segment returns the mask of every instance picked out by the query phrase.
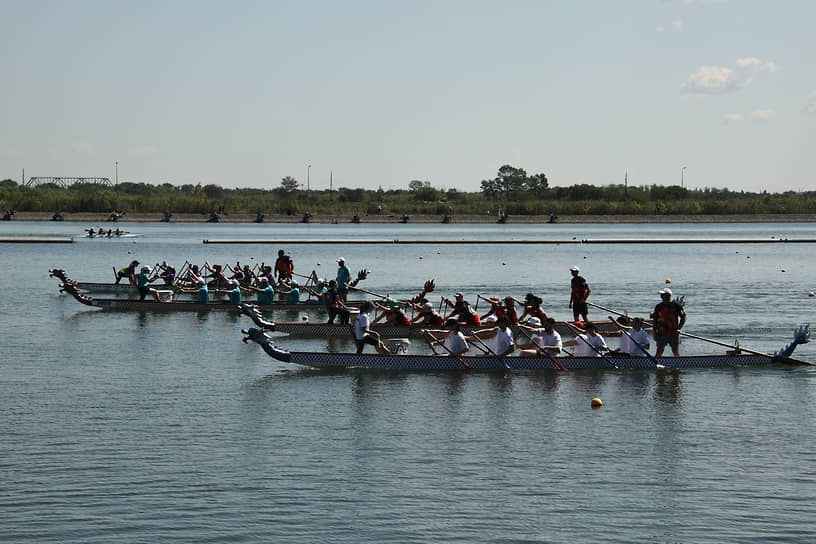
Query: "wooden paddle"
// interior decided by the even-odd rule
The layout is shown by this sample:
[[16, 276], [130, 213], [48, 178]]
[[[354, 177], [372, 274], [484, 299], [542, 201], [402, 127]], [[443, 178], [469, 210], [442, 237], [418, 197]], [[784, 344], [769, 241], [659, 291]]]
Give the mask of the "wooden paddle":
[[654, 364], [656, 368], [663, 368], [663, 365], [660, 365], [655, 357], [651, 355], [645, 347], [635, 340], [629, 332], [611, 316], [608, 316], [611, 321], [617, 326], [619, 330], [629, 338], [632, 342], [636, 344], [645, 355]]
[[[450, 356], [454, 357], [465, 367], [469, 369], [472, 368], [471, 364], [465, 361], [461, 356], [462, 355], [455, 354], [441, 341], [432, 334], [429, 330], [424, 330], [425, 334], [438, 343]], [[437, 354], [433, 347], [433, 342], [428, 342], [431, 348], [435, 355]]]
[[[545, 354], [560, 370], [565, 371], [567, 370], [558, 360], [545, 349], [539, 349], [540, 352]], [[532, 338], [522, 326], [519, 326], [518, 329], [522, 334], [530, 340], [533, 344], [537, 346], [536, 342]]]
[[[812, 363], [783, 356], [778, 356], [753, 350], [746, 348], [707, 338], [696, 335], [680, 330], [677, 332], [681, 335], [729, 348], [735, 351], [742, 351], [756, 355], [766, 357], [773, 361], [785, 362], [786, 363], [812, 365]], [[626, 315], [614, 310], [590, 303], [586, 303], [598, 308], [620, 316]], [[644, 319], [644, 322], [648, 323], [654, 327], [654, 321]]]

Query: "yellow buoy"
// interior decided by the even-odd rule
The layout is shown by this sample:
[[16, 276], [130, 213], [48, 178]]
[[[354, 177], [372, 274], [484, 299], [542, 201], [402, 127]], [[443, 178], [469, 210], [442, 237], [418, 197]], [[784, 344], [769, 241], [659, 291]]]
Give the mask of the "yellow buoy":
[[813, 291], [809, 292], [808, 295], [809, 297], [813, 297], [816, 296]]
[[666, 284], [670, 284], [671, 283], [671, 279], [667, 278], [665, 281]]
[[599, 398], [593, 398], [591, 402], [591, 406], [594, 408], [601, 407], [603, 406], [603, 401]]
[[135, 240], [134, 239], [132, 243], [135, 244], [138, 242]]

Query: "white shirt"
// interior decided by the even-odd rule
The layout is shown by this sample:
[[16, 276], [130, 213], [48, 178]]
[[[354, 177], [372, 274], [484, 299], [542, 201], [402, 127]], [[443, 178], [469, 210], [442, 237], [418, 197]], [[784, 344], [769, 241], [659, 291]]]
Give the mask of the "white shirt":
[[366, 332], [365, 331], [369, 329], [370, 323], [370, 319], [368, 313], [360, 312], [355, 321], [354, 328], [354, 332], [356, 340], [362, 340], [365, 336]]
[[458, 355], [466, 351], [469, 347], [463, 333], [460, 331], [453, 332], [453, 330], [445, 339], [443, 343], [447, 351], [454, 355]]
[[641, 329], [640, 331], [629, 330], [629, 337], [624, 331], [620, 339], [620, 350], [633, 356], [645, 356], [643, 349], [638, 344], [643, 345], [648, 350], [650, 343], [649, 336], [646, 331]]
[[544, 328], [537, 330], [531, 337], [532, 341], [540, 348], [547, 346], [551, 348], [555, 346], [559, 349], [551, 349], [545, 350], [551, 355], [558, 356], [562, 348], [562, 340], [560, 335], [557, 331], [553, 330], [553, 332], [548, 334]]
[[499, 327], [493, 342], [495, 347], [494, 351], [496, 355], [501, 355], [508, 351], [514, 344], [513, 332], [508, 328], [503, 332]]
[[602, 351], [607, 347], [603, 337], [597, 335], [591, 336], [584, 334], [580, 334], [577, 338], [578, 342], [575, 346], [574, 355], [578, 357], [600, 357], [602, 356], [586, 343], [587, 342], [596, 348], [597, 350]]

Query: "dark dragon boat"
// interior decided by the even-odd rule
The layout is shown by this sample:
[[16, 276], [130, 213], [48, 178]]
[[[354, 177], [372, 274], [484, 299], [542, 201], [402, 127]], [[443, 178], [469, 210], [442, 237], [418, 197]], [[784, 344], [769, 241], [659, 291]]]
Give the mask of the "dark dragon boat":
[[659, 357], [649, 356], [637, 357], [616, 355], [612, 352], [599, 357], [542, 356], [530, 357], [475, 355], [452, 356], [448, 355], [415, 355], [405, 353], [404, 343], [396, 343], [392, 348], [393, 355], [313, 352], [288, 351], [275, 346], [270, 337], [261, 329], [255, 327], [241, 331], [245, 334], [244, 342], [252, 341], [260, 345], [269, 356], [279, 361], [317, 368], [359, 368], [409, 370], [560, 370], [587, 369], [674, 368], [710, 367], [774, 364], [813, 364], [790, 357], [796, 346], [809, 341], [809, 326], [803, 325], [796, 330], [793, 341], [777, 353], [767, 354], [750, 350], [731, 350], [723, 354], [699, 355], [690, 355], [674, 357]]

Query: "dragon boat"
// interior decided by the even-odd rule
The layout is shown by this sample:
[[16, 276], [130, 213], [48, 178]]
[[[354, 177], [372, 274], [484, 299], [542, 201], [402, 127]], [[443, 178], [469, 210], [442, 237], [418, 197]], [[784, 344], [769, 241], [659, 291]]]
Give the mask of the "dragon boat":
[[[214, 311], [238, 311], [237, 306], [229, 301], [215, 301], [207, 303], [202, 303], [191, 300], [164, 300], [158, 301], [153, 299], [147, 300], [112, 298], [104, 298], [90, 297], [83, 294], [76, 283], [70, 281], [60, 284], [60, 291], [70, 294], [80, 303], [89, 306], [113, 310], [147, 311], [152, 312], [166, 312], [189, 311], [195, 312]], [[319, 302], [304, 302], [293, 304], [282, 302], [274, 302], [270, 304], [258, 304], [257, 308], [262, 312], [277, 311], [298, 311], [323, 310], [326, 308]], [[361, 304], [361, 301], [349, 301], [349, 305]]]
[[484, 371], [499, 370], [548, 370], [684, 368], [758, 365], [775, 363], [792, 365], [813, 363], [790, 358], [797, 344], [808, 342], [810, 333], [808, 325], [803, 325], [795, 331], [794, 340], [779, 352], [770, 354], [751, 351], [739, 352], [732, 350], [723, 354], [699, 355], [690, 355], [675, 357], [658, 357], [650, 356], [636, 357], [607, 354], [602, 357], [571, 357], [567, 356], [551, 357], [547, 356], [527, 357], [508, 356], [502, 357], [483, 355], [472, 356], [426, 355], [405, 354], [405, 342], [399, 342], [390, 347], [393, 355], [313, 352], [289, 351], [276, 347], [264, 331], [255, 327], [243, 330], [245, 343], [251, 341], [260, 345], [266, 354], [278, 361], [316, 368], [351, 368], [405, 370], [457, 371], [470, 370]]
[[[240, 311], [251, 318], [258, 327], [265, 330], [310, 337], [349, 337], [349, 324], [331, 323], [319, 323], [306, 321], [284, 322], [279, 321], [271, 322], [264, 319], [259, 308], [253, 304], [243, 303], [238, 307]], [[377, 323], [371, 325], [371, 329], [377, 332], [383, 337], [389, 337], [410, 338], [423, 336], [423, 330], [430, 328], [424, 324], [400, 325]], [[619, 328], [609, 321], [593, 321], [600, 334], [616, 332]], [[555, 328], [562, 336], [574, 334], [569, 322], [556, 322]], [[464, 334], [468, 335], [477, 330], [487, 328], [490, 324], [484, 324], [480, 326], [461, 325], [461, 329]], [[510, 326], [516, 336], [520, 333], [517, 326]], [[351, 323], [353, 325], [354, 315], [352, 315]]]

